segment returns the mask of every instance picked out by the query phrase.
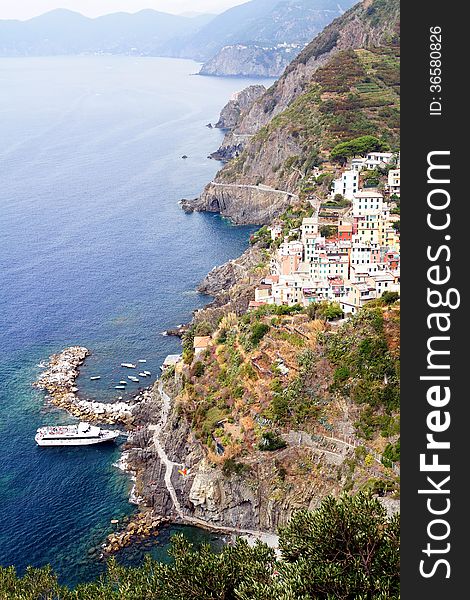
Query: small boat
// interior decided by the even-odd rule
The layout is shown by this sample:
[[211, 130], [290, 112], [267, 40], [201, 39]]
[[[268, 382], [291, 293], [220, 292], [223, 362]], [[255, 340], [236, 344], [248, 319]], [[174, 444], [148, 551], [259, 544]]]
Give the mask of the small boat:
[[143, 372], [142, 372], [138, 374], [140, 375], [139, 376], [143, 377], [147, 377], [147, 374]]
[[121, 385], [117, 386], [115, 386], [115, 389], [119, 390], [123, 390], [126, 389], [125, 386]]
[[132, 376], [128, 376], [128, 379], [134, 382], [139, 382], [139, 379], [136, 377]]
[[139, 359], [138, 362], [141, 363], [145, 363], [148, 361], [145, 359]]
[[151, 372], [149, 371], [144, 371], [145, 375], [147, 376], [151, 376]]
[[118, 383], [121, 385], [127, 385], [127, 381], [123, 381], [125, 380], [121, 381]]
[[90, 377], [90, 380], [98, 380], [102, 377], [100, 376], [94, 376]]
[[126, 368], [130, 368], [132, 369], [136, 368], [136, 365], [131, 363], [121, 363], [121, 366]]

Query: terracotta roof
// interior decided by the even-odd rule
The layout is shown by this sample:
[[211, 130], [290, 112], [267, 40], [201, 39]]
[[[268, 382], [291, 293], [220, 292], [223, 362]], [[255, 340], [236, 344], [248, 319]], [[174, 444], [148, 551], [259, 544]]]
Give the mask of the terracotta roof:
[[211, 340], [211, 336], [196, 336], [194, 339], [194, 349], [206, 348], [209, 344]]

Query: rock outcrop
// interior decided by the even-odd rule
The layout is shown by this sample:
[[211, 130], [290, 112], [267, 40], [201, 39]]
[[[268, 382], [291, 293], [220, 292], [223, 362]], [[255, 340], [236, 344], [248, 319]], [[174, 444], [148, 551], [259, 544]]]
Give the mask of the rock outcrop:
[[227, 104], [222, 110], [218, 121], [215, 126], [218, 128], [231, 130], [237, 126], [240, 120], [241, 114], [251, 107], [254, 101], [261, 97], [266, 91], [265, 85], [252, 85], [234, 94], [233, 96]]
[[213, 182], [207, 186], [200, 197], [194, 200], [183, 200], [181, 204], [183, 209], [188, 212], [197, 211], [217, 212], [226, 217], [231, 219], [233, 223], [240, 225], [245, 224], [268, 224], [281, 214], [299, 198], [295, 194], [288, 192], [274, 189], [266, 186], [244, 185], [235, 185]]
[[[177, 511], [166, 486], [163, 468], [155, 450], [152, 429], [147, 425], [133, 436], [129, 444], [129, 466], [137, 475], [136, 485], [144, 500], [144, 512], [151, 510], [154, 519], [162, 517], [178, 522], [185, 522], [216, 529], [223, 528], [276, 533], [277, 528], [287, 523], [295, 511], [304, 508], [315, 509], [325, 495], [341, 491], [348, 473], [348, 459], [354, 458], [354, 449], [343, 443], [333, 441], [316, 443], [307, 436], [290, 435], [296, 441], [273, 456], [269, 453], [254, 453], [243, 460], [243, 474], [224, 472], [218, 465], [208, 461], [185, 416], [174, 402], [174, 397], [178, 390], [174, 389], [172, 393], [173, 398], [168, 420], [160, 435], [163, 450], [170, 461], [181, 466], [178, 470], [174, 467], [171, 478], [171, 484], [175, 491], [178, 504]], [[156, 384], [153, 390], [153, 397], [145, 403], [157, 412], [162, 405]], [[297, 474], [299, 464], [309, 464], [309, 476]], [[145, 521], [152, 522], [150, 515]]]

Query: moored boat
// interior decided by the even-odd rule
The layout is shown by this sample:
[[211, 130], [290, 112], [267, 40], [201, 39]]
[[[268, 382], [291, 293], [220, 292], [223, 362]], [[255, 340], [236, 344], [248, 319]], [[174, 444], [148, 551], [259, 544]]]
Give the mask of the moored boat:
[[35, 436], [36, 443], [40, 446], [71, 446], [94, 445], [114, 440], [120, 435], [119, 431], [107, 430], [102, 429], [81, 421], [78, 425], [54, 426], [50, 426], [39, 428]]
[[131, 363], [121, 363], [121, 366], [126, 368], [135, 369], [136, 367], [136, 365]]

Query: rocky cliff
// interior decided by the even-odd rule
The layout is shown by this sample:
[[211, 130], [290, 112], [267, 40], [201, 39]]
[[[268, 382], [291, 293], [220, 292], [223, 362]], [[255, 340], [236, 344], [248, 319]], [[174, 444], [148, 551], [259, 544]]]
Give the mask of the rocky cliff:
[[294, 204], [298, 198], [295, 194], [270, 188], [266, 186], [227, 184], [215, 182], [208, 185], [201, 196], [194, 200], [183, 200], [181, 204], [183, 209], [188, 212], [199, 211], [216, 212], [231, 219], [236, 224], [240, 225], [253, 223], [262, 225], [271, 223], [276, 217], [285, 212], [286, 208]]
[[252, 106], [254, 102], [262, 96], [267, 91], [264, 85], [252, 85], [236, 93], [222, 110], [220, 114], [219, 120], [215, 126], [222, 129], [233, 130], [238, 124], [244, 112]]
[[365, 48], [373, 48], [396, 43], [399, 38], [399, 2], [395, 0], [364, 0], [336, 19], [317, 36], [289, 66], [281, 79], [271, 87], [264, 97], [254, 104], [238, 125], [237, 134], [254, 134], [287, 108], [291, 103], [308, 89], [314, 72], [328, 61], [332, 55], [342, 50]]

